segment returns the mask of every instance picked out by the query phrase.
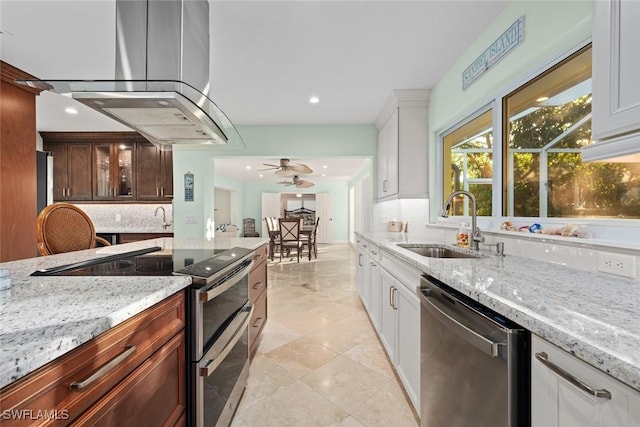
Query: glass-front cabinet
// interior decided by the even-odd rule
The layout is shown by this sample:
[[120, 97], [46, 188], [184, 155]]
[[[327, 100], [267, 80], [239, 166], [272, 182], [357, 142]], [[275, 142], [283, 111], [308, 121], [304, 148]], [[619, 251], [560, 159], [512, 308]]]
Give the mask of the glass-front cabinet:
[[125, 199], [134, 199], [135, 193], [135, 175], [133, 170], [134, 160], [134, 143], [106, 143], [94, 144], [95, 161], [94, 200]]

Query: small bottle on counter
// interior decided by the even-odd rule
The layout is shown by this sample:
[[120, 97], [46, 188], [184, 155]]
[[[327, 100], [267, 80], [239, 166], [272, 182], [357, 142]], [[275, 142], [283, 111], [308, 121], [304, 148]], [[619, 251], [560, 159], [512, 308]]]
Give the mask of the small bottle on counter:
[[470, 244], [470, 232], [469, 227], [467, 223], [461, 223], [458, 231], [456, 235], [456, 242], [457, 246], [464, 248], [469, 248]]

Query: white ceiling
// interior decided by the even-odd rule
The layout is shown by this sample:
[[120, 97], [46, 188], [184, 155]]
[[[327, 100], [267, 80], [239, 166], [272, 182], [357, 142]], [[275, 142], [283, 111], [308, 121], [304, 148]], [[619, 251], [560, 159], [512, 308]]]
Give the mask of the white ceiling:
[[[463, 52], [506, 6], [509, 0], [335, 1], [211, 1], [212, 63], [212, 98], [236, 124], [372, 124], [393, 89], [432, 88]], [[113, 69], [115, 47], [112, 42], [116, 27], [113, 22], [114, 0], [0, 0], [1, 60], [41, 78], [106, 78]], [[127, 128], [66, 97], [45, 92], [37, 98], [37, 130], [82, 131], [128, 130]], [[80, 113], [72, 116], [63, 112], [64, 108], [73, 104]], [[343, 167], [334, 159], [325, 159], [334, 170]], [[319, 96], [320, 102], [314, 105], [309, 103], [310, 96]]]

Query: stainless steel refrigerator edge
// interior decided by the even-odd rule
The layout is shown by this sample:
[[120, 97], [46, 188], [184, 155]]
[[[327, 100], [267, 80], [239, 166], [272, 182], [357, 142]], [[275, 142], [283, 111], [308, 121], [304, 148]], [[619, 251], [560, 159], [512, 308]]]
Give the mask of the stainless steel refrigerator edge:
[[530, 423], [530, 336], [528, 331], [431, 277], [423, 276], [419, 292], [421, 303], [421, 427], [528, 427]]
[[37, 173], [37, 209], [36, 216], [43, 210], [42, 209], [53, 202], [53, 157], [50, 152], [36, 151]]

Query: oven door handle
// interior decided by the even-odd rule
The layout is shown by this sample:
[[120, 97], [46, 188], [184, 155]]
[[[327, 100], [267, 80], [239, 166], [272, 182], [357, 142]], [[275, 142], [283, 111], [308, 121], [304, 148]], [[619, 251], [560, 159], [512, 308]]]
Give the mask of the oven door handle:
[[243, 279], [248, 272], [253, 268], [254, 262], [253, 259], [246, 267], [239, 271], [235, 274], [228, 280], [217, 286], [213, 286], [207, 290], [200, 293], [200, 302], [205, 303], [210, 301], [217, 296], [229, 289], [239, 281]]
[[203, 357], [198, 367], [201, 376], [206, 377], [210, 376], [225, 358], [237, 343], [248, 328], [253, 309], [253, 305], [248, 305], [239, 312], [231, 323], [209, 350]]

